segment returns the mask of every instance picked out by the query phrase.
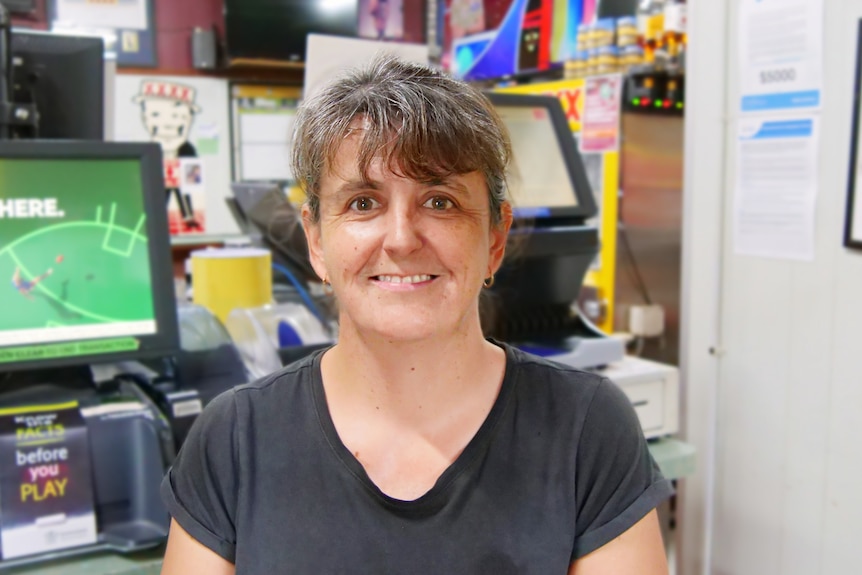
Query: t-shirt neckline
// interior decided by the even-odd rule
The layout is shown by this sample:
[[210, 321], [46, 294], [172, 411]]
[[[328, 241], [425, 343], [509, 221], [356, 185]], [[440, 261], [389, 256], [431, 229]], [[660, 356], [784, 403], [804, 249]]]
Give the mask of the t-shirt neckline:
[[314, 404], [322, 432], [333, 453], [364, 488], [385, 506], [394, 510], [415, 513], [432, 511], [440, 506], [446, 500], [445, 496], [456, 478], [463, 473], [478, 456], [485, 451], [504, 412], [513, 388], [515, 378], [511, 376], [515, 364], [512, 347], [489, 338], [489, 342], [504, 350], [506, 363], [502, 382], [497, 396], [487, 416], [475, 434], [455, 460], [444, 470], [430, 490], [414, 500], [403, 500], [392, 497], [381, 490], [371, 479], [362, 465], [340, 439], [329, 411], [322, 380], [321, 361], [326, 349], [318, 351], [313, 358], [312, 385]]

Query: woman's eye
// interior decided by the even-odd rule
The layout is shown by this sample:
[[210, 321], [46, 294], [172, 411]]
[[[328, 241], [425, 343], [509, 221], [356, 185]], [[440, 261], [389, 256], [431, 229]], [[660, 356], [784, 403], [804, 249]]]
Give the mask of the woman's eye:
[[354, 200], [350, 205], [350, 209], [358, 211], [367, 211], [373, 209], [378, 204], [375, 200], [369, 197], [361, 197]]
[[426, 201], [425, 206], [430, 208], [434, 210], [445, 210], [449, 209], [454, 206], [453, 202], [449, 199], [444, 197], [437, 196], [433, 197]]

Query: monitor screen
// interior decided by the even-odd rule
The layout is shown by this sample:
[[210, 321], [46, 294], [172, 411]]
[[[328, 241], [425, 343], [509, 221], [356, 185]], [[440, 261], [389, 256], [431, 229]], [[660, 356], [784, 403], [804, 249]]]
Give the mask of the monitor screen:
[[0, 321], [0, 371], [168, 355], [179, 348], [160, 154], [157, 144], [42, 142], [0, 142], [0, 276], [8, 281]]
[[35, 103], [39, 118], [38, 127], [34, 130], [22, 127], [15, 128], [17, 137], [26, 138], [103, 140], [104, 136], [104, 44], [101, 38], [94, 37], [72, 36], [14, 29], [11, 36], [13, 83], [12, 99], [17, 103]]
[[358, 28], [358, 0], [224, 0], [227, 54], [230, 59], [244, 58], [269, 59], [300, 62], [304, 61], [306, 52], [306, 36], [311, 33], [356, 37]]
[[556, 142], [556, 138], [547, 109], [539, 106], [527, 107], [504, 107], [497, 108], [510, 133], [513, 149], [513, 159], [510, 177], [510, 191], [515, 204], [518, 208], [573, 207], [578, 206], [578, 198], [572, 191], [566, 163]]
[[516, 216], [540, 218], [567, 217], [587, 218], [595, 215], [596, 209], [594, 200], [573, 135], [570, 130], [559, 100], [549, 96], [490, 93], [488, 95], [509, 132], [512, 145], [512, 160], [508, 177], [509, 190]]

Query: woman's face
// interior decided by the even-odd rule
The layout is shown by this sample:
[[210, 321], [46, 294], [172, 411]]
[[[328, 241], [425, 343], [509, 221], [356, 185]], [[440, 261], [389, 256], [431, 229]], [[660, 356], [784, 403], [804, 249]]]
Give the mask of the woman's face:
[[414, 341], [440, 335], [458, 335], [478, 326], [477, 298], [484, 279], [497, 270], [502, 260], [511, 216], [510, 206], [504, 205], [502, 224], [491, 227], [487, 189], [482, 174], [475, 172], [451, 177], [439, 182], [420, 183], [391, 172], [378, 159], [370, 166], [367, 182], [362, 180], [356, 162], [358, 136], [350, 136], [343, 141], [332, 167], [320, 180], [320, 221], [312, 224], [307, 207], [303, 213], [312, 264], [319, 276], [330, 281], [338, 298], [342, 334], [351, 329], [400, 341]]

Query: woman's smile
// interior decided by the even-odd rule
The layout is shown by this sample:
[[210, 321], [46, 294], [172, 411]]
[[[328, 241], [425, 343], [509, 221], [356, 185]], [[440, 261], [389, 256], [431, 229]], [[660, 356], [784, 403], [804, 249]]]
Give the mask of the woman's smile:
[[384, 289], [403, 291], [421, 287], [426, 287], [439, 276], [427, 274], [415, 274], [413, 275], [382, 275], [372, 276], [371, 279], [375, 284]]

